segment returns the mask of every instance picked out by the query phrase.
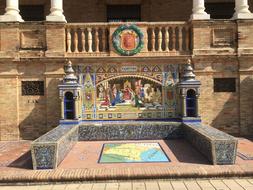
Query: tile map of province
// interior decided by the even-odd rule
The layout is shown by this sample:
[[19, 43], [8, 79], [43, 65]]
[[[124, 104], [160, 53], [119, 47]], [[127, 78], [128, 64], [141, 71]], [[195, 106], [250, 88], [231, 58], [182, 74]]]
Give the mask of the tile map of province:
[[109, 144], [104, 144], [104, 145], [100, 159], [99, 163], [134, 163], [153, 162], [168, 162], [170, 161], [163, 151], [158, 143], [111, 143]]

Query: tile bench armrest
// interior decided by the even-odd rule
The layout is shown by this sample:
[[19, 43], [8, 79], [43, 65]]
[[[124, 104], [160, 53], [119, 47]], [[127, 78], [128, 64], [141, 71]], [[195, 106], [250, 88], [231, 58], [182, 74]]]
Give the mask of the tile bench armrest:
[[33, 165], [33, 169], [55, 169], [61, 162], [69, 152], [73, 146], [78, 140], [78, 125], [74, 126], [69, 126], [65, 125], [67, 126], [59, 126], [55, 128], [39, 138], [32, 142], [31, 147], [32, 159]]
[[184, 135], [187, 140], [197, 149], [213, 164], [221, 165], [230, 164], [234, 164], [236, 159], [237, 145], [238, 142], [236, 138], [221, 131], [212, 127], [206, 126], [201, 125], [203, 124], [197, 123], [193, 123], [189, 124], [184, 122], [183, 127]]

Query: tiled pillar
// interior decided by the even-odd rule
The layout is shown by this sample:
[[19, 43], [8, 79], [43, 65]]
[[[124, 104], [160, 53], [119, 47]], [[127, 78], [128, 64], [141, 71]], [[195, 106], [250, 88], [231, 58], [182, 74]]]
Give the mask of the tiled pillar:
[[74, 108], [75, 106], [74, 111], [74, 119], [78, 119], [79, 118], [78, 115], [79, 117], [78, 108], [78, 99], [76, 96], [74, 99]]
[[46, 21], [53, 22], [66, 22], [65, 16], [63, 14], [63, 0], [51, 0], [51, 10], [50, 8], [51, 13], [46, 17]]
[[187, 116], [186, 105], [186, 97], [184, 94], [182, 97], [182, 117], [186, 117]]
[[199, 95], [196, 95], [196, 104], [195, 111], [196, 115], [194, 116], [199, 117]]
[[233, 18], [234, 19], [253, 19], [253, 12], [252, 14], [249, 10], [248, 0], [235, 0], [235, 12]]
[[65, 107], [64, 102], [64, 97], [62, 97], [61, 100], [61, 118], [62, 120], [65, 119], [64, 108]]
[[193, 7], [192, 12], [193, 12], [191, 16], [191, 20], [205, 20], [210, 19], [210, 15], [205, 12], [205, 7], [204, 0], [193, 0]]
[[23, 22], [23, 20], [19, 12], [20, 12], [19, 7], [19, 0], [6, 0], [6, 12], [5, 14], [0, 16], [0, 22]]

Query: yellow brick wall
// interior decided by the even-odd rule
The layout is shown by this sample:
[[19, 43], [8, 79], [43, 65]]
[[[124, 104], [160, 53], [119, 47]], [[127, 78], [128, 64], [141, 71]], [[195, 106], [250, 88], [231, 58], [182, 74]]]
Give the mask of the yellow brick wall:
[[[194, 63], [196, 76], [201, 82], [201, 93], [199, 101], [200, 109], [200, 113], [202, 120], [204, 124], [212, 126], [226, 132], [233, 134], [240, 134], [239, 99], [240, 83], [237, 72], [238, 68], [238, 64], [236, 59], [214, 59], [206, 57], [205, 60], [197, 60], [195, 64]], [[214, 92], [214, 78], [236, 78], [236, 92]]]
[[18, 103], [19, 101], [18, 97], [19, 92], [18, 91], [19, 87], [18, 78], [16, 75], [16, 65], [15, 63], [7, 62], [7, 61], [3, 63], [1, 61], [0, 66], [0, 71], [1, 75], [0, 80], [0, 94], [1, 92], [0, 99], [0, 140], [4, 141], [5, 140], [18, 140], [19, 138], [19, 130], [18, 126], [19, 120]]
[[[37, 58], [27, 59], [19, 59], [20, 54], [16, 51], [19, 49], [19, 31], [17, 26], [1, 25], [0, 32], [0, 55], [11, 56], [0, 60], [0, 140], [8, 140], [27, 139], [34, 139], [57, 125], [60, 117], [60, 101], [58, 97], [58, 86], [63, 76], [63, 66], [65, 62], [64, 54], [65, 48], [65, 38], [64, 29], [60, 26], [46, 25], [48, 33], [44, 34], [48, 51], [44, 54], [40, 52], [22, 52], [22, 56], [34, 56]], [[225, 23], [219, 22], [217, 26], [212, 22], [200, 22], [195, 24], [195, 29], [194, 48], [198, 54], [194, 56], [193, 60], [197, 78], [202, 82], [200, 101], [200, 114], [204, 123], [234, 134], [239, 133], [245, 135], [253, 133], [253, 98], [252, 94], [253, 88], [253, 60], [252, 56], [220, 55], [218, 54], [208, 55], [214, 52], [215, 48], [210, 46], [211, 40], [211, 28], [223, 26], [234, 27], [234, 22]], [[179, 1], [172, 1], [152, 0], [150, 1], [143, 1], [143, 6], [142, 18], [151, 21], [178, 20], [183, 19], [188, 20], [191, 10], [191, 0], [186, 0], [187, 7], [183, 14], [176, 14], [176, 9], [171, 7], [180, 7]], [[91, 1], [88, 7], [89, 1], [80, 5], [77, 0], [72, 2], [70, 7], [70, 1], [64, 1], [66, 14], [68, 20], [85, 22], [92, 21], [104, 21], [105, 17], [105, 3], [118, 3], [114, 0], [109, 1]], [[240, 33], [239, 48], [245, 53], [252, 53], [253, 45], [253, 38], [251, 34], [253, 30], [253, 22], [247, 21], [241, 21], [238, 24]], [[45, 96], [39, 96], [27, 97], [21, 96], [21, 80], [43, 80], [45, 83]], [[213, 77], [233, 77], [237, 79], [237, 91], [234, 93], [213, 93]], [[0, 0], [0, 11], [4, 9], [5, 0]], [[117, 1], [123, 3], [133, 3], [133, 1], [121, 1]], [[183, 63], [177, 60], [172, 63]], [[40, 28], [31, 29], [36, 32]], [[225, 54], [221, 48], [220, 53]], [[135, 4], [140, 1], [134, 0]], [[24, 4], [29, 2], [21, 1]], [[81, 63], [86, 60], [82, 59]], [[45, 1], [49, 4], [49, 0]], [[22, 26], [27, 30], [26, 26]], [[39, 55], [43, 57], [36, 57]]]
[[[64, 9], [65, 15], [69, 23], [70, 22], [102, 22], [106, 21], [106, 4], [142, 4], [141, 8], [142, 10], [142, 14], [141, 16], [143, 21], [162, 21], [189, 20], [192, 10], [192, 0], [186, 0], [182, 1], [174, 0], [151, 0], [147, 1], [135, 0], [101, 0], [97, 1], [91, 0], [76, 0], [72, 1], [64, 0]], [[50, 0], [20, 0], [20, 4], [45, 4], [45, 14], [48, 15], [50, 11]], [[6, 0], [0, 0], [0, 14], [4, 14], [5, 4]], [[249, 0], [250, 9], [253, 11], [253, 1]], [[208, 2], [215, 2], [218, 0], [205, 0]], [[234, 0], [222, 0], [225, 2], [231, 2]]]
[[[28, 62], [8, 63], [0, 63], [1, 68], [0, 71], [0, 122], [0, 140], [12, 140], [25, 139], [33, 139], [37, 138], [54, 127], [57, 126], [60, 118], [60, 102], [58, 93], [58, 85], [63, 76], [63, 64], [53, 64], [52, 62], [48, 64], [37, 61], [33, 62]], [[22, 96], [22, 89], [21, 85], [22, 81], [44, 81], [45, 88], [45, 92], [44, 96]]]
[[20, 125], [19, 124], [20, 133], [20, 137], [23, 139], [33, 139], [39, 137], [39, 136], [47, 131], [46, 126], [46, 100], [47, 102], [46, 96], [22, 96], [22, 90], [21, 85], [22, 81], [44, 81], [44, 74], [45, 68], [44, 64], [41, 64], [37, 62], [31, 63], [30, 63], [23, 62], [18, 64], [19, 84], [19, 89], [18, 87], [19, 95], [19, 108], [18, 106]]

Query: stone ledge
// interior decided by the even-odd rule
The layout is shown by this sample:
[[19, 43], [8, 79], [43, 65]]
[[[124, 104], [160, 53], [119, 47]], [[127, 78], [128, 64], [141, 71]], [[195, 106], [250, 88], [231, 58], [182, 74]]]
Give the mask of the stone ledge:
[[166, 179], [171, 178], [175, 179], [190, 178], [199, 178], [222, 177], [248, 177], [253, 175], [253, 165], [251, 164], [244, 165], [224, 166], [215, 165], [217, 166], [205, 166], [207, 165], [199, 166], [194, 165], [190, 166], [185, 165], [181, 166], [159, 167], [161, 166], [154, 167], [122, 168], [123, 167], [118, 168], [94, 169], [63, 169], [40, 171], [42, 170], [16, 171], [11, 170], [1, 171], [0, 176], [0, 183], [36, 183], [63, 182], [86, 181], [93, 181], [116, 180], [125, 180], [148, 179]]

